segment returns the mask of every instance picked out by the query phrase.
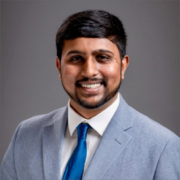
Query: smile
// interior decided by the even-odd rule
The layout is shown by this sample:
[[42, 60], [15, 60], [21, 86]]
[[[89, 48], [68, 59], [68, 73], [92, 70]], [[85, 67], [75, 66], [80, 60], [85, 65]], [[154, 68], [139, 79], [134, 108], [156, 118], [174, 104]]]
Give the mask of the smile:
[[98, 87], [100, 87], [101, 84], [99, 83], [97, 84], [81, 84], [81, 86], [85, 88], [94, 89]]

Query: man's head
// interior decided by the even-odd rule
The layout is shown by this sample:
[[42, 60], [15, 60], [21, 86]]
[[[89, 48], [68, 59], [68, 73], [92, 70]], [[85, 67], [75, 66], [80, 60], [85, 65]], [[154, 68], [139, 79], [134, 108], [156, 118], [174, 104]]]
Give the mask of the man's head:
[[129, 62], [128, 56], [126, 54], [126, 35], [121, 21], [115, 16], [103, 11], [91, 10], [93, 11], [84, 11], [75, 14], [66, 19], [59, 29], [56, 36], [57, 55], [56, 64], [59, 71], [63, 87], [70, 97], [71, 105], [75, 107], [79, 106], [88, 109], [97, 109], [103, 107], [108, 107], [116, 99], [119, 88], [120, 87], [121, 79], [124, 79], [124, 74]]
[[88, 11], [83, 11], [72, 15], [67, 18], [60, 27], [57, 33], [56, 38], [57, 57], [61, 60], [62, 51], [63, 45], [64, 40], [71, 40], [79, 37], [100, 38], [106, 38], [110, 40], [117, 45], [118, 48], [120, 52], [121, 59], [121, 61], [126, 53], [126, 51], [127, 37], [122, 23], [117, 17], [105, 11], [99, 10], [86, 10]]

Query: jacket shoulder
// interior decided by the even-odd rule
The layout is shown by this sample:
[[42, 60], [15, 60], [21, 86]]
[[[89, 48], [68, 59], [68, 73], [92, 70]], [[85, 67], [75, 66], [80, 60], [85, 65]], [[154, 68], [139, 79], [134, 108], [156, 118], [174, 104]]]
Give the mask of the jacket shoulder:
[[173, 132], [164, 126], [147, 116], [141, 113], [134, 109], [135, 108], [130, 107], [130, 112], [133, 114], [134, 122], [132, 130], [134, 131], [133, 133], [139, 134], [141, 131], [142, 137], [146, 138], [145, 137], [149, 139], [153, 139], [160, 142], [160, 141], [164, 141], [168, 142], [170, 139], [174, 139], [179, 140], [179, 137]]
[[37, 115], [27, 119], [21, 122], [19, 126], [21, 130], [22, 128], [25, 129], [40, 129], [49, 124], [55, 123], [56, 119], [54, 119], [55, 115], [61, 116], [61, 113], [62, 115], [66, 108], [67, 107], [64, 107], [57, 109], [50, 112], [46, 114]]

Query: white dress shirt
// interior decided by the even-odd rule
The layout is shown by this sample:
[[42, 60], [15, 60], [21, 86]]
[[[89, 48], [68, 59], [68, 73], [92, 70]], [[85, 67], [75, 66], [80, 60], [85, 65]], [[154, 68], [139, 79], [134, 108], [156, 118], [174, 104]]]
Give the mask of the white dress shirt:
[[60, 168], [61, 174], [61, 179], [62, 179], [67, 163], [77, 144], [77, 126], [81, 123], [88, 123], [92, 128], [93, 129], [88, 129], [87, 138], [86, 137], [87, 149], [87, 153], [84, 171], [85, 172], [100, 141], [102, 136], [115, 112], [120, 102], [120, 97], [118, 92], [118, 96], [116, 100], [110, 106], [100, 113], [90, 119], [86, 119], [81, 116], [72, 109], [70, 105], [70, 100], [68, 103], [68, 124], [66, 130], [62, 148], [61, 163], [61, 170]]

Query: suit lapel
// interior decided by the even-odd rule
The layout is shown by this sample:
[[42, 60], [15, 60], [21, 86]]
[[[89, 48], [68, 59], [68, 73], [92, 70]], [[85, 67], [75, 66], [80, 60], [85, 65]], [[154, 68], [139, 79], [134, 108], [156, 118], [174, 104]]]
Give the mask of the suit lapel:
[[56, 113], [51, 122], [43, 128], [43, 158], [44, 174], [44, 178], [45, 180], [60, 179], [60, 170], [61, 152], [62, 142], [64, 138], [64, 134], [66, 126], [67, 120], [67, 108], [66, 108]]
[[125, 131], [133, 126], [133, 120], [131, 117], [131, 113], [129, 113], [129, 107], [121, 96], [121, 99], [120, 104], [110, 123], [107, 128], [99, 144], [88, 168], [84, 175], [83, 179], [92, 179], [90, 180], [97, 179], [102, 179], [104, 175], [106, 172], [121, 153], [123, 149], [127, 146], [132, 137], [125, 132]]

